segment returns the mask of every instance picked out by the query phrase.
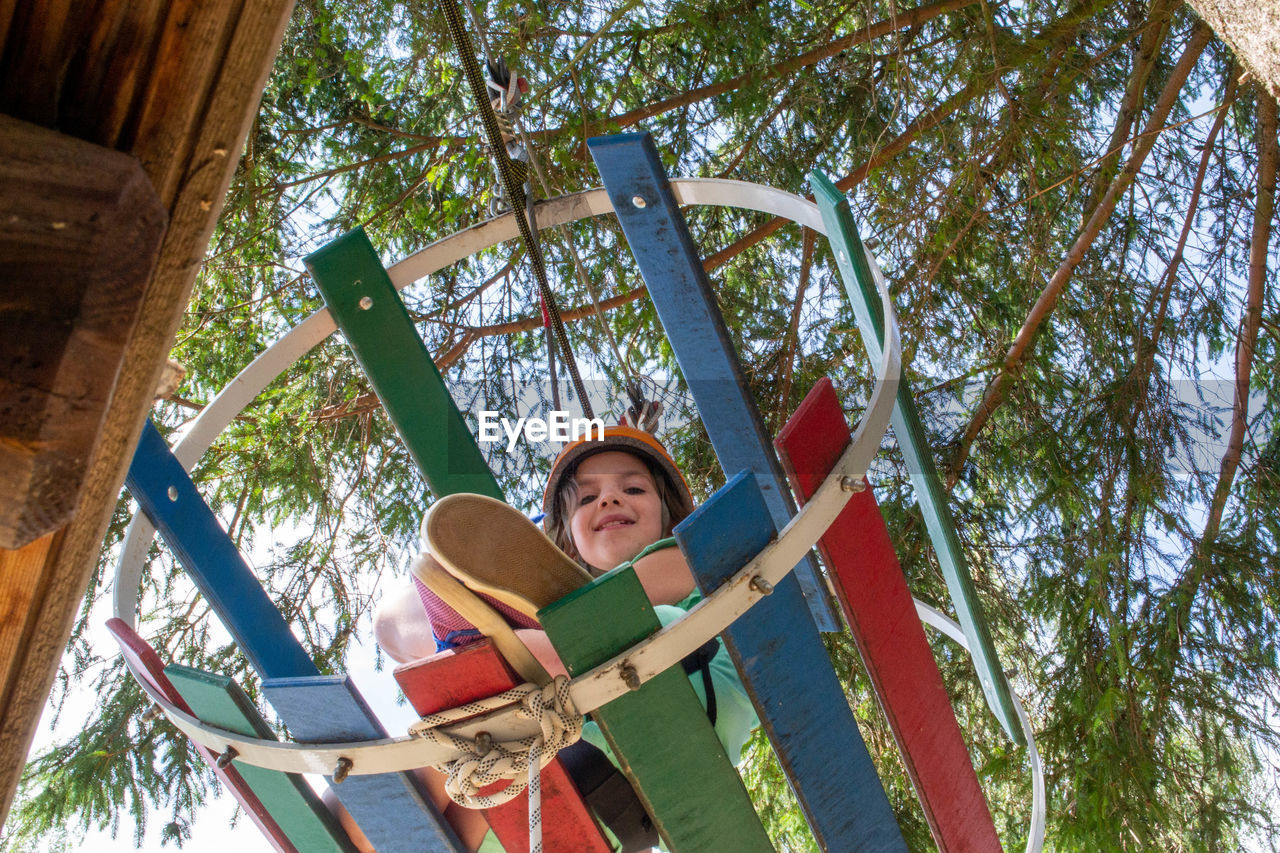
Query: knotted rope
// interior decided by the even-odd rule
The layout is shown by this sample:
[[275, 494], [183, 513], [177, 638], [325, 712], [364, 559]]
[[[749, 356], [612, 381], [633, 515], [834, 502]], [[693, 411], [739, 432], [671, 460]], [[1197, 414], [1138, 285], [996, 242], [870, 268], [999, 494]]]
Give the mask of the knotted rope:
[[[446, 776], [445, 789], [453, 801], [467, 808], [478, 809], [501, 805], [528, 789], [530, 852], [541, 853], [540, 771], [563, 749], [580, 740], [583, 720], [571, 700], [569, 679], [562, 675], [544, 687], [526, 683], [494, 696], [439, 713], [427, 715], [409, 727], [409, 734], [455, 748], [462, 756], [433, 766]], [[509, 705], [519, 702], [518, 716], [539, 721], [540, 734], [506, 742], [481, 742], [456, 736], [442, 730], [444, 726]], [[480, 790], [502, 780], [511, 783], [499, 790], [482, 794]]]

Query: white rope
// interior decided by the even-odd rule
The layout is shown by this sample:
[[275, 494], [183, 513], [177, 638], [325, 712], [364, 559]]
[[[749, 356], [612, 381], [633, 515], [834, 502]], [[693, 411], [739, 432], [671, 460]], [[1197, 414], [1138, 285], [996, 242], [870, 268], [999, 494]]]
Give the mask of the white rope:
[[[524, 684], [498, 695], [435, 714], [428, 714], [408, 728], [410, 734], [457, 750], [461, 756], [433, 766], [446, 776], [445, 790], [454, 802], [471, 809], [487, 808], [508, 802], [528, 789], [529, 847], [531, 853], [541, 853], [542, 844], [540, 772], [559, 752], [580, 739], [584, 720], [571, 699], [569, 679], [561, 674], [545, 687]], [[509, 705], [513, 701], [520, 702], [517, 716], [538, 721], [539, 734], [504, 742], [494, 742], [486, 738], [462, 738], [443, 730], [444, 726]], [[503, 780], [510, 783], [502, 789], [486, 793], [481, 790]]]

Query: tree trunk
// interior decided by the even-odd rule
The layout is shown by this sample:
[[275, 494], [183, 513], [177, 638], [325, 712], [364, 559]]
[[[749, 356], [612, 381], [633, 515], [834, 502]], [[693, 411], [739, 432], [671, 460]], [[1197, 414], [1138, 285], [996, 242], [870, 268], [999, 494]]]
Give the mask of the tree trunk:
[[1275, 97], [1280, 98], [1280, 0], [1190, 0], [1191, 5], [1223, 41], [1228, 44], [1242, 65]]

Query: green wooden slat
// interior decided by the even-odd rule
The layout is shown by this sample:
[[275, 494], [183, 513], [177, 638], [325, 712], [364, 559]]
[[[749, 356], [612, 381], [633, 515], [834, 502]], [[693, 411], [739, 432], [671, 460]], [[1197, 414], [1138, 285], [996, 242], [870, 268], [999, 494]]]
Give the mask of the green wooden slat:
[[[335, 819], [301, 776], [269, 770], [237, 761], [234, 767], [296, 848], [303, 853], [354, 853], [355, 849]], [[210, 725], [249, 737], [276, 739], [274, 734], [252, 702], [233, 679], [170, 663], [163, 671], [199, 719]]]
[[[1021, 746], [1026, 741], [1013, 706], [1008, 681], [1001, 666], [968, 567], [907, 379], [900, 379], [891, 423], [906, 461], [926, 526], [941, 566], [960, 623], [963, 627], [987, 702], [1008, 735]], [[881, 303], [847, 199], [826, 176], [816, 171], [810, 174], [810, 181], [869, 357], [879, 364], [883, 345], [884, 323]]]
[[[646, 682], [642, 687], [596, 710], [593, 715], [651, 815], [669, 849], [677, 853], [749, 853], [773, 849], [736, 771], [714, 731], [684, 672], [677, 666]], [[628, 567], [611, 572], [539, 612], [539, 619], [571, 674], [583, 673], [657, 631], [661, 626], [632, 568]]]
[[332, 314], [435, 497], [461, 492], [473, 492], [501, 499], [503, 495], [378, 256], [362, 229], [354, 229], [304, 259]]

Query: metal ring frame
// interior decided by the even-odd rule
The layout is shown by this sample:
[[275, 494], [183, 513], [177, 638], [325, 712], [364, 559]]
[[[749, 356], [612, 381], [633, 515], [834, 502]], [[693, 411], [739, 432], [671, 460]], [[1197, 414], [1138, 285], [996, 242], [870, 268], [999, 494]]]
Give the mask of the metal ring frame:
[[[637, 674], [643, 683], [691, 653], [748, 610], [804, 557], [839, 514], [852, 494], [841, 487], [846, 478], [862, 479], [889, 425], [900, 374], [900, 343], [895, 312], [875, 258], [866, 254], [881, 297], [886, 337], [872, 397], [847, 449], [812, 498], [764, 550], [681, 619], [609, 661], [572, 680], [570, 697], [584, 714], [629, 692]], [[283, 772], [330, 775], [341, 759], [352, 775], [394, 772], [436, 764], [457, 757], [453, 750], [412, 736], [326, 745], [288, 743], [247, 737], [212, 727], [170, 705], [134, 672], [139, 683], [179, 729], [195, 742], [223, 754], [235, 749], [235, 760]], [[171, 451], [188, 472], [226, 426], [282, 372], [337, 329], [327, 309], [320, 310], [286, 333], [236, 376], [201, 412]], [[715, 179], [674, 179], [670, 184], [678, 204], [744, 208], [780, 216], [827, 235], [817, 205], [794, 194], [745, 182]], [[513, 215], [507, 214], [447, 236], [388, 268], [394, 286], [399, 290], [451, 264], [519, 235]], [[113, 594], [115, 615], [133, 628], [146, 553], [156, 529], [139, 510], [129, 525], [116, 571]], [[604, 189], [598, 188], [539, 203], [536, 219], [541, 230], [614, 211]], [[538, 733], [538, 722], [519, 719], [510, 707], [449, 727], [451, 734], [470, 739], [482, 730], [503, 741]], [[1019, 718], [1028, 740], [1034, 779], [1032, 832], [1027, 851], [1040, 850], [1044, 832], [1044, 793], [1043, 772], [1028, 718], [1014, 696]], [[920, 618], [968, 648], [960, 627], [944, 615], [917, 600]]]

